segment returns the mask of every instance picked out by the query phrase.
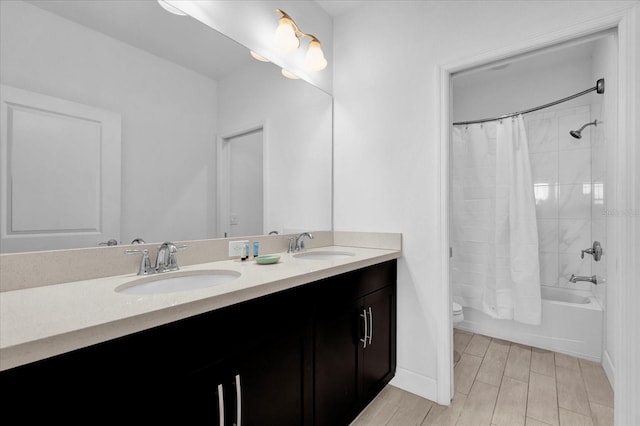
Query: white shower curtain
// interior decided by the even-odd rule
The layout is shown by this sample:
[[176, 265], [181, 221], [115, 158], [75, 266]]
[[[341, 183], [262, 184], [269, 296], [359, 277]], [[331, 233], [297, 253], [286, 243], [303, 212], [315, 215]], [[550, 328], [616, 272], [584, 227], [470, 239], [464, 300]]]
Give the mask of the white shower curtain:
[[451, 238], [453, 253], [451, 261], [454, 300], [462, 305], [478, 309], [495, 318], [509, 319], [528, 324], [539, 324], [541, 319], [541, 299], [539, 274], [538, 241], [534, 194], [527, 140], [522, 115], [512, 118], [465, 126], [455, 126], [453, 130], [452, 153], [452, 206], [453, 214]]

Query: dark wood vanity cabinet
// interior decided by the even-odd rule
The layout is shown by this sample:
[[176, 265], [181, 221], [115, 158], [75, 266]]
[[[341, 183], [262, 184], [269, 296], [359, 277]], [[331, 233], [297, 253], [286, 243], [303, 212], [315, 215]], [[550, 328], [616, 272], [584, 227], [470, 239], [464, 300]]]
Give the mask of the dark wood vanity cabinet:
[[179, 422], [183, 424], [247, 425], [348, 425], [395, 374], [395, 296], [396, 264], [393, 260], [161, 326], [9, 370], [0, 373], [4, 414], [15, 413], [24, 421], [61, 420], [67, 423], [85, 423], [88, 418], [109, 421]]
[[313, 361], [311, 319], [304, 314], [302, 295], [293, 290], [266, 297], [233, 307], [225, 325], [232, 333], [224, 339], [214, 343], [226, 347], [224, 358], [213, 357], [214, 362], [195, 364], [193, 370], [177, 378], [176, 389], [182, 389], [178, 405], [185, 414], [183, 420], [196, 424], [205, 422], [217, 425], [294, 425], [311, 424], [313, 406], [312, 379], [312, 365]]
[[323, 289], [317, 300], [315, 320], [315, 386], [316, 392], [314, 425], [348, 425], [389, 381], [395, 373], [396, 324], [395, 297], [395, 262], [391, 264], [381, 264], [353, 273], [346, 274], [336, 279]]

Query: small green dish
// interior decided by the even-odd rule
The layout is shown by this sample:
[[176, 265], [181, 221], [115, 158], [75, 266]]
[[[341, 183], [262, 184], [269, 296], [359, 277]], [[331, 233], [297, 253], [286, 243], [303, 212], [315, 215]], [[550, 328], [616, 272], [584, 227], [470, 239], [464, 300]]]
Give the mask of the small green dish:
[[260, 255], [255, 258], [256, 263], [262, 265], [279, 263], [278, 262], [280, 258], [280, 255]]

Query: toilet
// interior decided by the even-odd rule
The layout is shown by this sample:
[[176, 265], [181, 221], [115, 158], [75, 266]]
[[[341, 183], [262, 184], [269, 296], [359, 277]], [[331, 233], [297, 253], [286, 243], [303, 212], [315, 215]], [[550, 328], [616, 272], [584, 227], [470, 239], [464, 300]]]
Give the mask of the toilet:
[[460, 323], [464, 320], [463, 309], [461, 305], [455, 302], [452, 303], [453, 319], [453, 323], [456, 324]]

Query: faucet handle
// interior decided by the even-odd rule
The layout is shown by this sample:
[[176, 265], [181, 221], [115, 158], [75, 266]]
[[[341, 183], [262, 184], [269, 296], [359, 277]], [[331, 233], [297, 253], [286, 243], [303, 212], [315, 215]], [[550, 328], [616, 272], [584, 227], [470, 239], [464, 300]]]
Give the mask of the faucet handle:
[[584, 250], [581, 250], [581, 259], [584, 259], [584, 254], [586, 253], [592, 255], [594, 259], [595, 262], [600, 261], [601, 258], [603, 254], [603, 250], [600, 242], [598, 241], [594, 241], [592, 247]]
[[142, 254], [142, 257], [137, 275], [146, 275], [150, 274], [154, 270], [151, 266], [149, 255], [149, 250], [147, 249], [140, 250], [136, 249], [127, 249], [124, 254]]
[[295, 252], [296, 237], [287, 237], [288, 243], [289, 241], [288, 247], [288, 251], [286, 252], [290, 253]]

